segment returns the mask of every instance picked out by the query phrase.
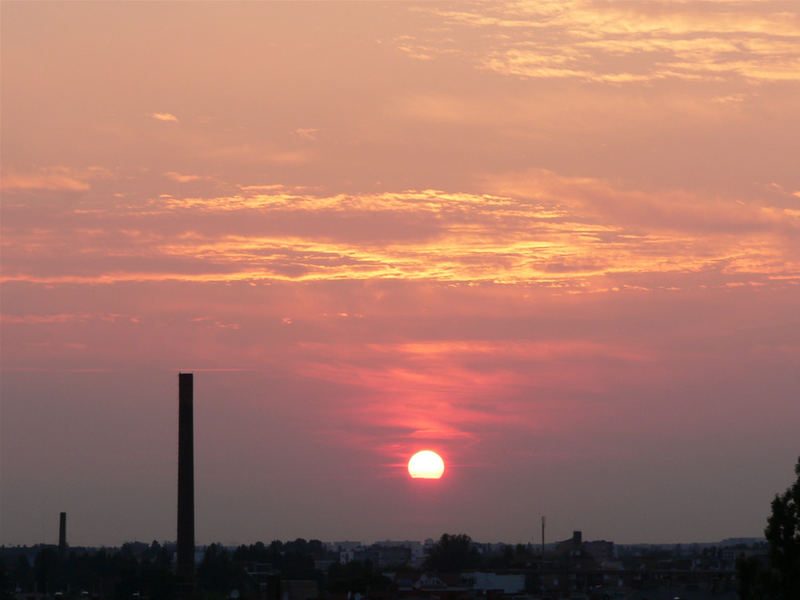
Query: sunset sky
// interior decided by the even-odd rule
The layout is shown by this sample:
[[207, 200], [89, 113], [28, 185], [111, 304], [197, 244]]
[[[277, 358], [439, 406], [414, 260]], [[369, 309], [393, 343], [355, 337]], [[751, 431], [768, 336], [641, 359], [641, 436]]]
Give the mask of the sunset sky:
[[[362, 540], [435, 538], [444, 533], [466, 533], [480, 541], [539, 542], [539, 515], [547, 515], [549, 542], [582, 530], [585, 538], [621, 542], [687, 542], [762, 535], [770, 500], [789, 485], [800, 447], [800, 7], [796, 0], [545, 0], [508, 2], [130, 3], [2, 2], [2, 447], [0, 544], [56, 542], [59, 510], [68, 512], [68, 541], [74, 545], [176, 539], [177, 372], [195, 372], [196, 524], [198, 543], [305, 538]], [[421, 448], [439, 451], [448, 467], [439, 481], [410, 479], [405, 464]]]

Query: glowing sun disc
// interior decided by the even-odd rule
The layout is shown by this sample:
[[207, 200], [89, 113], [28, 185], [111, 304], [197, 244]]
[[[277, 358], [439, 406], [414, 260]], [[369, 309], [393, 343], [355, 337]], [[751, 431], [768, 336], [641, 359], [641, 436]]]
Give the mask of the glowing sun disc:
[[430, 450], [422, 450], [413, 455], [408, 462], [408, 472], [412, 478], [431, 479], [437, 479], [441, 478], [445, 468], [443, 459], [436, 453]]

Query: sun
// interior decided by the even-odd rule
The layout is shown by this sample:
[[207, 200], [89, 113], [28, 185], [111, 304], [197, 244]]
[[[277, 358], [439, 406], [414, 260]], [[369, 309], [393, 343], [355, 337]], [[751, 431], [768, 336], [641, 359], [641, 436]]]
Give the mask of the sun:
[[408, 462], [408, 472], [412, 478], [431, 479], [440, 479], [445, 469], [445, 465], [443, 460], [436, 452], [429, 450], [422, 450], [413, 455]]

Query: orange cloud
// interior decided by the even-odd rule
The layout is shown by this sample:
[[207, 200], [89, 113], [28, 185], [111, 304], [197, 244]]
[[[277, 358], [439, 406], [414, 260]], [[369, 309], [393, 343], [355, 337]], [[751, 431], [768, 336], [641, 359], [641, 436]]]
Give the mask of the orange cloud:
[[110, 179], [114, 177], [113, 171], [100, 166], [92, 166], [79, 168], [64, 166], [50, 166], [31, 171], [26, 171], [10, 168], [4, 170], [1, 181], [3, 190], [7, 192], [24, 191], [86, 191], [92, 188], [91, 182], [95, 180]]
[[182, 174], [174, 171], [164, 172], [164, 175], [169, 178], [180, 183], [186, 183], [203, 180], [209, 178], [207, 176], [188, 174]]
[[[454, 52], [471, 56], [478, 67], [506, 75], [527, 78], [572, 78], [595, 82], [622, 83], [670, 79], [716, 81], [738, 77], [751, 82], [800, 80], [798, 45], [800, 41], [800, 13], [786, 10], [782, 3], [721, 0], [712, 7], [694, 6], [690, 3], [675, 3], [569, 0], [559, 2], [519, 1], [482, 5], [475, 9], [460, 7], [454, 9], [430, 8], [426, 10], [456, 28], [455, 40], [443, 45], [432, 40], [402, 39], [397, 47], [411, 56], [430, 57]], [[473, 29], [483, 32], [483, 43], [476, 43]]]
[[2, 178], [2, 187], [3, 191], [26, 190], [69, 191], [83, 191], [88, 190], [92, 187], [87, 181], [74, 176], [69, 169], [57, 167], [56, 168], [46, 169], [33, 173], [13, 173], [5, 174]]
[[[564, 177], [544, 169], [483, 177], [484, 194], [423, 190], [361, 194], [322, 195], [276, 186], [241, 188], [242, 194], [216, 197], [176, 197], [164, 195], [141, 202], [122, 199], [115, 203], [72, 207], [67, 214], [46, 214], [34, 228], [15, 227], [4, 236], [5, 255], [4, 278], [8, 281], [243, 281], [312, 281], [392, 279], [535, 285], [575, 292], [601, 291], [623, 286], [647, 288], [639, 278], [705, 272], [739, 277], [796, 276], [800, 271], [800, 256], [795, 241], [800, 225], [796, 210], [752, 202], [748, 203], [680, 191], [648, 191], [625, 187], [598, 178]], [[59, 263], [58, 269], [31, 269], [37, 255], [43, 266]], [[21, 214], [37, 215], [35, 207], [17, 207]], [[50, 218], [58, 220], [59, 227], [46, 227]]]
[[294, 130], [294, 133], [299, 137], [303, 139], [312, 141], [316, 139], [316, 135], [320, 130], [316, 128], [299, 128]]
[[179, 121], [178, 117], [173, 114], [169, 113], [151, 113], [150, 117], [158, 121], [167, 122], [177, 122]]

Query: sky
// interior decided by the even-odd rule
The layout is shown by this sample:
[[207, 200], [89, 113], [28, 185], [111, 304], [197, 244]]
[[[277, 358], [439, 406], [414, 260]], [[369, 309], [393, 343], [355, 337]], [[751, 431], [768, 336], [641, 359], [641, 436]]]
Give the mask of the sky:
[[[789, 485], [800, 447], [800, 8], [795, 0], [545, 0], [512, 2], [136, 3], [2, 2], [2, 368], [0, 544], [56, 543], [59, 511], [68, 512], [68, 542], [75, 546], [176, 539], [177, 372], [194, 372], [197, 542], [247, 543], [277, 539], [370, 540], [436, 538], [443, 533], [465, 533], [480, 541], [538, 542], [540, 515], [546, 515], [548, 542], [582, 531], [585, 539], [669, 543], [762, 535], [771, 498]], [[446, 473], [439, 481], [410, 479], [405, 464], [421, 448], [440, 452]]]

